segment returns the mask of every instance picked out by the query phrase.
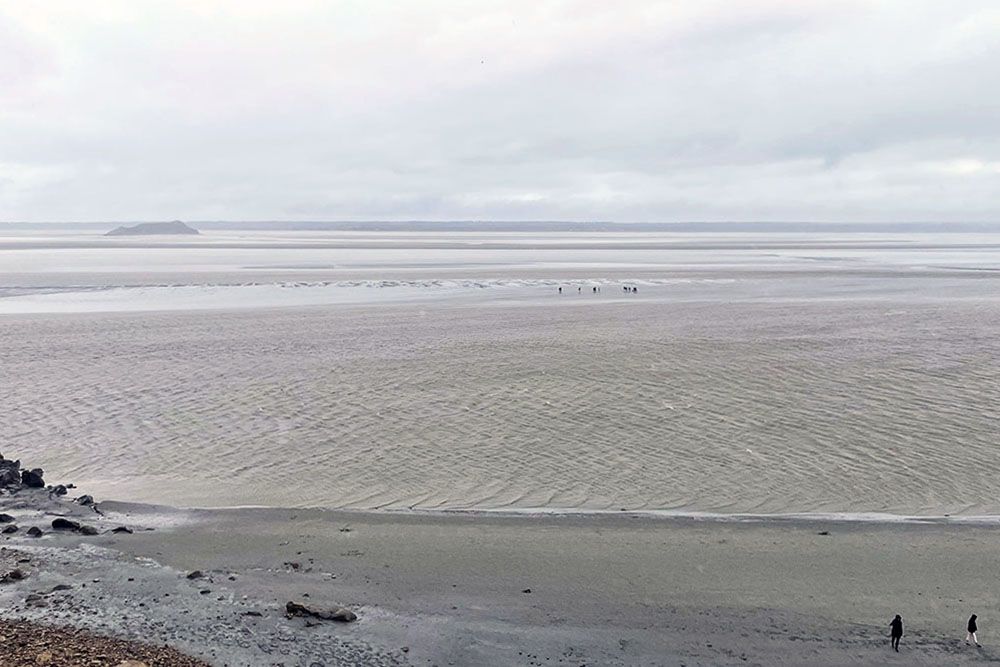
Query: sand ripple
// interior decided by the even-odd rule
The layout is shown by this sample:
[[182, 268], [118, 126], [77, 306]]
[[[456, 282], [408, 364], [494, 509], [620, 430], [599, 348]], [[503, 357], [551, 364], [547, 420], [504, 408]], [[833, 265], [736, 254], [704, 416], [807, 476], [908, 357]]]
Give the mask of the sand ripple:
[[684, 509], [725, 512], [858, 511], [1000, 513], [997, 405], [1000, 401], [1000, 313], [994, 303], [912, 304], [902, 308], [844, 302], [782, 304], [707, 303], [611, 305], [592, 309], [400, 307], [51, 317], [12, 316], [1, 319], [0, 448], [106, 495], [190, 505], [306, 505], [369, 508], [473, 508]]

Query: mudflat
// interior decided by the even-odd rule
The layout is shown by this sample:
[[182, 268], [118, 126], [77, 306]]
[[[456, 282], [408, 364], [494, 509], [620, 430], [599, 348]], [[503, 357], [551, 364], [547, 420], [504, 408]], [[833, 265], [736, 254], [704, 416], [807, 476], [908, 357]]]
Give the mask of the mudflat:
[[[973, 664], [1000, 658], [991, 641], [990, 621], [1000, 607], [996, 592], [985, 582], [1000, 564], [1000, 529], [991, 525], [960, 525], [953, 522], [887, 523], [787, 520], [752, 522], [654, 518], [631, 514], [584, 516], [518, 516], [261, 509], [189, 511], [102, 502], [106, 526], [128, 523], [136, 532], [88, 537], [65, 533], [6, 539], [7, 553], [29, 554], [30, 577], [0, 590], [6, 616], [21, 616], [169, 644], [213, 664], [277, 664], [279, 654], [290, 664], [481, 664], [500, 665]], [[358, 613], [359, 621], [345, 625], [284, 618], [284, 604], [291, 599], [322, 606], [344, 605]], [[50, 589], [56, 583], [70, 583], [65, 602], [38, 608], [20, 602], [28, 591]], [[898, 612], [907, 626], [900, 654], [889, 652], [887, 623]], [[968, 614], [979, 613], [983, 649], [966, 646], [961, 639]], [[18, 520], [25, 526], [46, 516], [22, 509]], [[192, 580], [185, 575], [196, 569], [205, 576]]]
[[[4, 378], [0, 386], [0, 438], [6, 449], [103, 497], [185, 506], [315, 506], [358, 509], [523, 509], [708, 511], [721, 513], [890, 512], [901, 515], [1000, 514], [1000, 465], [993, 455], [996, 407], [1000, 400], [1000, 302], [986, 298], [952, 301], [916, 295], [922, 282], [902, 277], [881, 289], [906, 289], [905, 299], [811, 298], [806, 284], [775, 280], [796, 299], [757, 298], [766, 285], [741, 286], [742, 301], [731, 302], [715, 293], [731, 285], [644, 286], [634, 299], [609, 293], [559, 296], [554, 287], [533, 287], [531, 304], [484, 293], [478, 302], [227, 311], [0, 316]], [[712, 293], [692, 302], [675, 300], [675, 293], [707, 289]]]

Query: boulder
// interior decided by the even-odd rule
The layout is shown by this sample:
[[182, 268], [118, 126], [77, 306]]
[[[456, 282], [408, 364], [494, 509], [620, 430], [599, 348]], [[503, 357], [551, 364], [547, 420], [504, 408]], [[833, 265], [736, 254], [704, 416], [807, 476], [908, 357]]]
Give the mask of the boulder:
[[44, 488], [45, 484], [43, 478], [43, 470], [39, 468], [29, 470], [21, 471], [21, 484], [30, 488]]
[[119, 526], [115, 528], [110, 531], [115, 534], [133, 534], [133, 530], [125, 526]]
[[56, 530], [67, 530], [78, 531], [82, 528], [80, 523], [60, 517], [53, 520], [52, 523], [52, 528]]
[[11, 524], [4, 527], [0, 533], [5, 534], [12, 534], [18, 532], [19, 529], [17, 525]]
[[77, 498], [73, 501], [81, 505], [88, 506], [94, 504], [94, 500], [92, 496], [88, 495], [83, 495]]
[[22, 580], [26, 577], [25, 573], [19, 569], [15, 569], [0, 575], [0, 584], [9, 583]]
[[21, 480], [20, 461], [15, 461], [0, 459], [0, 488], [9, 487], [16, 487], [20, 486]]
[[13, 516], [4, 513], [0, 513], [0, 523], [11, 523], [15, 520]]
[[98, 529], [93, 526], [87, 525], [81, 525], [79, 531], [83, 535], [90, 536], [94, 536], [99, 534]]
[[204, 574], [200, 570], [196, 570], [189, 573], [186, 577], [187, 579], [192, 580], [203, 578]]
[[50, 493], [54, 495], [61, 496], [66, 495], [68, 492], [67, 486], [59, 484], [51, 488]]
[[328, 609], [318, 609], [290, 601], [286, 603], [286, 615], [289, 617], [312, 617], [320, 619], [348, 623], [358, 619], [355, 613], [343, 607], [336, 607]]

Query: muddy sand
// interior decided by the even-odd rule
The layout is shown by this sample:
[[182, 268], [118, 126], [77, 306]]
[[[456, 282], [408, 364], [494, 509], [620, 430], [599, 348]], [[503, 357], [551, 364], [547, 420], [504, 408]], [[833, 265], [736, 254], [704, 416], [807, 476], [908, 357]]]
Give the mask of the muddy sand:
[[[635, 514], [543, 516], [254, 509], [200, 511], [106, 502], [93, 509], [38, 489], [0, 497], [0, 511], [11, 515], [19, 531], [0, 537], [0, 573], [20, 568], [25, 578], [0, 584], [0, 619], [23, 619], [169, 646], [214, 665], [836, 665], [848, 664], [961, 665], [1000, 660], [991, 619], [1000, 619], [1000, 600], [988, 577], [1000, 567], [1000, 527], [947, 521], [880, 523], [796, 520], [734, 521], [659, 518]], [[285, 615], [289, 600], [322, 609], [344, 606], [359, 616], [351, 624]], [[895, 613], [902, 615], [907, 628], [899, 655], [889, 652], [886, 626]], [[979, 613], [983, 649], [964, 645], [964, 622], [970, 613]], [[97, 529], [98, 535], [51, 528], [59, 516]], [[26, 535], [32, 525], [44, 529], [41, 538]], [[110, 532], [123, 525], [133, 532]]]

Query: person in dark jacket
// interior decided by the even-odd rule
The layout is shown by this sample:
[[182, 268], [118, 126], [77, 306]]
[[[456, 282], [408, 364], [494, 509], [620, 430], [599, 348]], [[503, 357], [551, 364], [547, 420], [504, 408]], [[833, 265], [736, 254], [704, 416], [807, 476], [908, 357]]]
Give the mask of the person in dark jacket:
[[890, 623], [891, 645], [896, 652], [899, 652], [899, 642], [903, 634], [903, 625], [901, 617], [898, 613]]
[[977, 621], [977, 614], [972, 614], [968, 622], [967, 627], [968, 633], [966, 639], [966, 643], [968, 644], [970, 640], [978, 647], [980, 646], [976, 634], [978, 630]]

